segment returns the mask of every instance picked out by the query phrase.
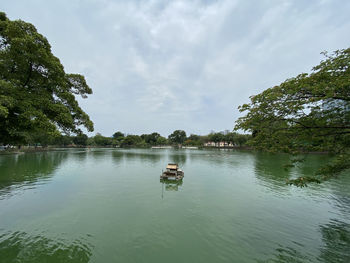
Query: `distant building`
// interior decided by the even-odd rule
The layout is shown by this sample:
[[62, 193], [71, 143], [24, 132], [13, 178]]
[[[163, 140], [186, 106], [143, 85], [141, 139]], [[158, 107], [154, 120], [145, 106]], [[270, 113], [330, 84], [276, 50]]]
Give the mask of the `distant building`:
[[204, 143], [204, 146], [207, 147], [217, 147], [221, 148], [228, 147], [234, 147], [235, 145], [231, 142], [227, 142], [223, 141], [219, 142], [214, 142], [211, 141]]
[[204, 146], [209, 147], [215, 147], [216, 145], [216, 143], [214, 142], [209, 141], [209, 142], [204, 143]]

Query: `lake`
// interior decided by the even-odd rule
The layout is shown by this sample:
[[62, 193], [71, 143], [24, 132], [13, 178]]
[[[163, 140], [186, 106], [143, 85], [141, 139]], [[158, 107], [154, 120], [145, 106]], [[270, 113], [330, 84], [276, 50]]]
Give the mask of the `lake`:
[[[302, 175], [310, 175], [330, 158], [325, 155], [309, 155], [304, 163], [288, 171], [283, 168], [290, 156], [231, 150], [122, 149], [75, 149], [15, 155], [0, 155], [0, 262], [153, 262], [350, 262], [350, 177], [348, 172], [336, 179], [302, 188], [286, 185], [286, 179]], [[186, 172], [183, 181], [177, 184], [162, 184], [158, 178], [168, 162], [176, 162]]]

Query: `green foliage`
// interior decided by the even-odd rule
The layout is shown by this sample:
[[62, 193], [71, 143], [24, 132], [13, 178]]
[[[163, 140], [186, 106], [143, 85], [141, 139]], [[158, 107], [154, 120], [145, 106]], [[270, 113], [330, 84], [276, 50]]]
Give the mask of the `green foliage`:
[[46, 134], [51, 137], [59, 131], [67, 133], [81, 133], [80, 127], [85, 126], [88, 131], [93, 131], [93, 124], [86, 113], [79, 106], [75, 94], [86, 98], [87, 93], [91, 95], [92, 91], [88, 86], [83, 76], [76, 74], [67, 74], [58, 58], [52, 54], [50, 45], [46, 38], [37, 32], [36, 28], [31, 24], [20, 20], [12, 21], [8, 19], [4, 13], [0, 13], [0, 142], [5, 143], [11, 143], [15, 144], [27, 142], [31, 134]]
[[87, 145], [88, 137], [87, 135], [83, 134], [78, 134], [77, 136], [73, 137], [73, 143], [76, 145], [82, 146], [86, 146]]
[[109, 137], [105, 137], [103, 136], [99, 133], [97, 133], [93, 138], [93, 144], [97, 146], [109, 146], [113, 144], [113, 139]]
[[119, 131], [118, 131], [114, 133], [112, 137], [117, 140], [120, 140], [124, 138], [125, 137], [124, 133], [123, 133]]
[[193, 141], [200, 141], [200, 136], [198, 135], [192, 134], [186, 139]]
[[170, 141], [170, 142], [178, 144], [183, 144], [186, 139], [186, 132], [182, 130], [175, 130], [173, 133], [168, 136], [168, 138]]
[[144, 141], [146, 144], [153, 145], [157, 145], [157, 140], [162, 136], [158, 133], [155, 132], [151, 134], [145, 134], [141, 135], [141, 137]]
[[232, 143], [237, 146], [245, 146], [247, 142], [251, 137], [251, 135], [249, 134], [241, 134], [234, 132], [230, 133], [229, 133], [225, 136], [225, 140]]
[[56, 137], [55, 137], [53, 141], [53, 145], [62, 146], [67, 146], [73, 144], [73, 140], [72, 137], [71, 137], [67, 135], [60, 135]]
[[[350, 49], [336, 51], [331, 55], [324, 53], [326, 59], [317, 66], [313, 68], [310, 74], [303, 73], [257, 95], [249, 97], [252, 101], [239, 107], [241, 112], [247, 112], [247, 114], [237, 120], [235, 129], [240, 129], [251, 132], [253, 136], [249, 143], [256, 148], [276, 152], [284, 152], [293, 153], [311, 151], [326, 151], [347, 157], [336, 159], [343, 164], [331, 165], [323, 172], [333, 176], [348, 168], [344, 161], [349, 160], [350, 136]], [[313, 177], [311, 178], [301, 178], [289, 182], [302, 187], [308, 182], [317, 182], [325, 178]]]
[[166, 138], [161, 136], [157, 138], [156, 146], [157, 145], [166, 145], [168, 142]]
[[121, 147], [139, 146], [144, 146], [144, 142], [140, 136], [136, 135], [127, 135], [123, 140], [121, 143]]
[[31, 145], [39, 146], [38, 145], [45, 147], [53, 143], [54, 138], [53, 136], [49, 136], [45, 133], [39, 132], [34, 132], [36, 133], [31, 133], [26, 139], [26, 141]]
[[240, 134], [236, 132], [225, 132], [227, 133], [221, 132], [217, 132], [219, 133], [213, 133], [209, 134], [207, 140], [205, 141], [211, 141], [217, 143], [222, 142], [231, 143], [235, 146], [240, 146], [238, 147], [245, 146], [247, 142], [251, 137], [251, 135], [247, 134]]
[[192, 134], [185, 140], [184, 145], [189, 146], [195, 146], [199, 147], [203, 146], [203, 141], [201, 140], [201, 136], [193, 134]]
[[225, 140], [225, 138], [224, 134], [220, 132], [221, 133], [213, 133], [209, 134], [209, 140], [216, 143], [221, 142]]

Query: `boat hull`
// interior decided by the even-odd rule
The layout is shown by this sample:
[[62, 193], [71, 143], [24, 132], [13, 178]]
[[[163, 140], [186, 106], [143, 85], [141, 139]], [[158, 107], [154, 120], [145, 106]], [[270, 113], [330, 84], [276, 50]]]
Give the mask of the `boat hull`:
[[178, 181], [183, 179], [184, 175], [185, 174], [181, 171], [177, 171], [175, 175], [175, 173], [164, 172], [160, 177], [160, 179], [163, 179], [171, 181]]

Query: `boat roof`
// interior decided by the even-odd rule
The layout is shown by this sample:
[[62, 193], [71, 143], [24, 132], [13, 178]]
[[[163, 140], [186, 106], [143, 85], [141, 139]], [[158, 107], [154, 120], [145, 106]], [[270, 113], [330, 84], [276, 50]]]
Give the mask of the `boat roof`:
[[169, 163], [166, 168], [167, 169], [177, 169], [178, 167], [178, 165], [177, 164]]

